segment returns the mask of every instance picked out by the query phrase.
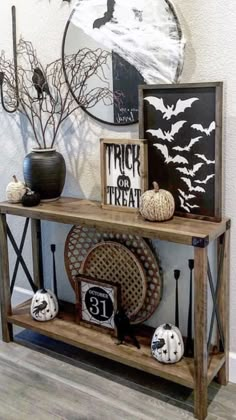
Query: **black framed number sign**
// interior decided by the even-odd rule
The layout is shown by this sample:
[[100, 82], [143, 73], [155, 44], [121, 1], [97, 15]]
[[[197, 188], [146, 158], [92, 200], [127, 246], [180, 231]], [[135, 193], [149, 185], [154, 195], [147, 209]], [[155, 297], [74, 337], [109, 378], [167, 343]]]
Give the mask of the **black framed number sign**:
[[77, 322], [82, 323], [90, 324], [91, 327], [103, 328], [110, 331], [115, 330], [114, 319], [115, 312], [117, 311], [120, 298], [120, 292], [119, 285], [112, 284], [104, 281], [100, 281], [81, 274], [76, 276], [74, 280], [75, 282], [76, 304], [76, 316]]
[[140, 137], [148, 140], [148, 182], [150, 188], [153, 181], [157, 181], [161, 187], [170, 191], [174, 196], [177, 215], [215, 221], [221, 221], [222, 161], [222, 95], [223, 85], [221, 81], [216, 83], [165, 85], [143, 85], [139, 87], [140, 108], [140, 120], [139, 125]]

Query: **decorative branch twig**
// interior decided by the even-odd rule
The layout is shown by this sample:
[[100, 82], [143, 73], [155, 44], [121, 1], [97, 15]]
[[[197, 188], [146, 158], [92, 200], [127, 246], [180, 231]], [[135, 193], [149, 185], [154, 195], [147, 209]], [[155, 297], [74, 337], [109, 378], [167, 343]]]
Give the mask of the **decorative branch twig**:
[[[56, 60], [49, 64], [44, 69], [38, 59], [37, 54], [31, 42], [20, 39], [17, 47], [18, 61], [18, 88], [19, 92], [17, 97], [15, 85], [14, 62], [7, 59], [3, 51], [0, 56], [0, 75], [5, 74], [2, 79], [4, 100], [5, 104], [10, 107], [14, 107], [17, 100], [19, 104], [18, 111], [25, 115], [32, 129], [36, 143], [39, 148], [54, 147], [58, 132], [62, 124], [75, 110], [81, 107], [86, 108], [91, 108], [101, 101], [106, 105], [112, 104], [115, 100], [119, 101], [119, 92], [115, 96], [110, 89], [109, 82], [105, 76], [105, 69], [109, 64], [110, 53], [99, 48], [95, 50], [84, 48], [80, 50], [75, 54], [64, 57], [64, 65], [66, 73], [70, 75], [70, 86], [76, 97], [77, 101], [75, 101], [70, 92], [65, 78], [61, 59]], [[98, 82], [99, 87], [94, 87], [94, 83], [90, 84], [91, 77]]]

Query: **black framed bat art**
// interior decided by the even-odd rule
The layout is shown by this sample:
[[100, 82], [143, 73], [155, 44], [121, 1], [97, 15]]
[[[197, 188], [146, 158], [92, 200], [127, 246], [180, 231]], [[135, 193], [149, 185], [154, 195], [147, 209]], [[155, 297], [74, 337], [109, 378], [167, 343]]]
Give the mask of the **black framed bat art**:
[[223, 85], [221, 81], [214, 83], [205, 83], [161, 85], [143, 85], [139, 87], [140, 112], [139, 125], [140, 137], [148, 140], [148, 182], [150, 188], [153, 181], [157, 181], [161, 188], [169, 190], [174, 195], [176, 210], [175, 214], [186, 217], [198, 218], [211, 221], [221, 221], [222, 191], [222, 96]]

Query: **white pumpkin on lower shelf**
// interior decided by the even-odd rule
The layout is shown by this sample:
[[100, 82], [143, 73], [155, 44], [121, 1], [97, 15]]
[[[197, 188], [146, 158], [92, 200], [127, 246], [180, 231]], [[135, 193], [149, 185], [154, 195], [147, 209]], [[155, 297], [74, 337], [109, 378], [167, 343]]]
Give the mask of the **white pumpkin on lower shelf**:
[[176, 327], [170, 324], [163, 324], [156, 329], [152, 338], [151, 346], [151, 350], [153, 357], [157, 359], [160, 362], [169, 364], [170, 363], [176, 363], [182, 359], [184, 352], [184, 346], [182, 336], [180, 330]]
[[47, 321], [51, 320], [56, 317], [59, 308], [57, 299], [55, 295], [51, 290], [47, 289], [41, 289], [37, 291], [36, 292], [32, 299], [31, 305], [31, 309], [30, 311], [33, 318], [38, 321]]

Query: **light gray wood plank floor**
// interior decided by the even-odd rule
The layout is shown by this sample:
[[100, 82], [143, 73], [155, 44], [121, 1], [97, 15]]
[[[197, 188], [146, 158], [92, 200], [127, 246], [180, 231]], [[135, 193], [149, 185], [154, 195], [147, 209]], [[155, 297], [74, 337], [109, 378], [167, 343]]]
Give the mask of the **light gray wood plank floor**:
[[[94, 419], [115, 420], [119, 419], [166, 420], [193, 419], [193, 393], [188, 389], [120, 365], [115, 363], [114, 368], [110, 366], [108, 361], [100, 360], [96, 363], [91, 358], [86, 364], [86, 357], [82, 354], [81, 361], [69, 359], [66, 355], [62, 356], [47, 350], [47, 354], [41, 349], [37, 351], [14, 342], [7, 344], [0, 340], [0, 420], [25, 420], [29, 419], [38, 420], [63, 419], [73, 420]], [[236, 385], [230, 384], [226, 387], [221, 387], [213, 382], [209, 389], [209, 411], [208, 420], [227, 420], [236, 419]]]

